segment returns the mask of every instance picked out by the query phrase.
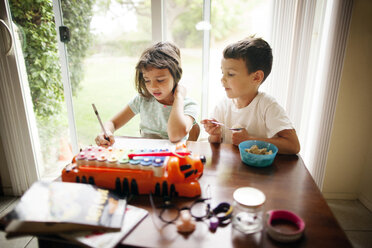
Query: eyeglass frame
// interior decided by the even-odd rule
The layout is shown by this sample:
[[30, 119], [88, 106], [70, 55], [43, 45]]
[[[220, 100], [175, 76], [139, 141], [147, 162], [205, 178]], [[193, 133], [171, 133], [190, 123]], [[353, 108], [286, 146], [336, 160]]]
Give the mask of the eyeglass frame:
[[[185, 207], [179, 208], [168, 200], [164, 201], [164, 204], [156, 208], [162, 208], [158, 216], [161, 221], [167, 224], [171, 224], [175, 222], [179, 217], [182, 210], [188, 210], [191, 216], [197, 221], [201, 221], [205, 219], [208, 219], [214, 216], [218, 219], [218, 224], [222, 224], [224, 225], [229, 223], [232, 215], [232, 207], [230, 203], [224, 202], [219, 203], [216, 208], [211, 211], [210, 203], [208, 201], [206, 204], [207, 207], [205, 216], [197, 216], [193, 215], [192, 210], [191, 212], [192, 207], [201, 202], [207, 201], [211, 199], [210, 197], [206, 198], [199, 198], [194, 201], [189, 207]], [[166, 220], [162, 217], [165, 211], [170, 208], [174, 208], [177, 212], [177, 216], [170, 220]], [[152, 194], [150, 194], [151, 205], [153, 205]]]

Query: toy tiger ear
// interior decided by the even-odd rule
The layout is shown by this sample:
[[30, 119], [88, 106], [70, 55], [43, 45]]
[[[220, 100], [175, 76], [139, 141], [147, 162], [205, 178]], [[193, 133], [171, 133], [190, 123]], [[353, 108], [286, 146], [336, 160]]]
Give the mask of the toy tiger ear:
[[176, 183], [183, 182], [185, 177], [184, 178], [184, 174], [181, 172], [179, 164], [179, 158], [177, 157], [170, 157], [167, 164], [167, 169], [169, 182], [174, 183]]
[[187, 150], [186, 147], [186, 143], [184, 142], [180, 142], [176, 144], [176, 150], [175, 148], [176, 152], [181, 151], [186, 151]]

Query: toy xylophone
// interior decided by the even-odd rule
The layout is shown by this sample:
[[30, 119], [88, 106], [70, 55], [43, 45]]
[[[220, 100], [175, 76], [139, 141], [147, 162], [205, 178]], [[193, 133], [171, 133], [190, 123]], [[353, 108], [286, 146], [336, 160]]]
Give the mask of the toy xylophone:
[[69, 182], [89, 183], [101, 187], [113, 190], [122, 195], [135, 194], [153, 194], [161, 196], [171, 196], [194, 197], [201, 194], [200, 184], [197, 179], [202, 175], [204, 164], [206, 160], [204, 156], [198, 156], [189, 152], [184, 144], [176, 147], [175, 152], [168, 149], [157, 149], [129, 150], [110, 147], [88, 146], [73, 158], [72, 163], [66, 166], [62, 172], [62, 181]]

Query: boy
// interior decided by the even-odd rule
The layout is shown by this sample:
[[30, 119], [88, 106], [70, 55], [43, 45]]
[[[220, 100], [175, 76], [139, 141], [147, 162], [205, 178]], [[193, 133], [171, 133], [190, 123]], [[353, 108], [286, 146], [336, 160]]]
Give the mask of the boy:
[[[214, 143], [230, 143], [237, 145], [246, 140], [260, 140], [272, 143], [277, 146], [280, 154], [297, 154], [300, 150], [300, 144], [295, 130], [284, 110], [272, 97], [258, 90], [261, 84], [267, 77], [271, 71], [273, 57], [271, 48], [267, 42], [260, 38], [250, 37], [232, 44], [226, 47], [223, 52], [223, 58], [221, 62], [221, 67], [223, 75], [221, 80], [222, 84], [225, 89], [227, 97], [217, 105], [211, 119], [206, 119], [201, 122], [209, 136], [209, 142]], [[241, 130], [230, 130], [231, 127], [235, 128], [239, 126]]]

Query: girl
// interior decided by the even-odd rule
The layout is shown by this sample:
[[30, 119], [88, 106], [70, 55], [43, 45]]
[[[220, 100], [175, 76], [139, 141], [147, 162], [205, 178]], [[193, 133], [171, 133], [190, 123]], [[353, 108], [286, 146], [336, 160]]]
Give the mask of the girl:
[[197, 115], [197, 106], [196, 102], [186, 96], [186, 88], [178, 83], [182, 75], [182, 71], [180, 57], [180, 51], [174, 44], [167, 42], [160, 42], [145, 50], [136, 66], [135, 84], [138, 94], [117, 114], [109, 121], [104, 124], [108, 137], [109, 141], [105, 139], [103, 133], [99, 134], [95, 140], [98, 145], [103, 145], [110, 146], [115, 142], [113, 134], [115, 131], [124, 125], [137, 114], [140, 113], [140, 132], [142, 137], [147, 138], [155, 138], [168, 139], [172, 142], [177, 142], [185, 138], [192, 127]]

